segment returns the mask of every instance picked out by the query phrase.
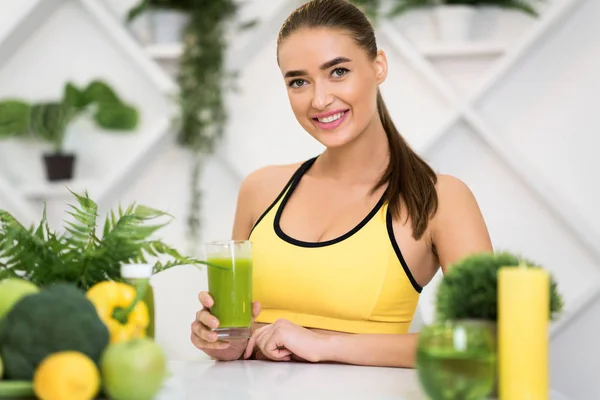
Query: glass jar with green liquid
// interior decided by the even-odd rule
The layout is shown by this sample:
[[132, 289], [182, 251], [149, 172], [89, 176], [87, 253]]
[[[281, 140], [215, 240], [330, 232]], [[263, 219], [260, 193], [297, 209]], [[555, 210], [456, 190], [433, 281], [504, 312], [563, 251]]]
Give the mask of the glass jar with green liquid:
[[154, 338], [155, 334], [155, 305], [153, 289], [151, 282], [153, 267], [151, 264], [124, 264], [121, 268], [121, 276], [125, 281], [127, 283], [137, 288], [145, 287], [145, 293], [141, 300], [146, 304], [149, 315], [149, 323], [146, 332], [147, 337]]

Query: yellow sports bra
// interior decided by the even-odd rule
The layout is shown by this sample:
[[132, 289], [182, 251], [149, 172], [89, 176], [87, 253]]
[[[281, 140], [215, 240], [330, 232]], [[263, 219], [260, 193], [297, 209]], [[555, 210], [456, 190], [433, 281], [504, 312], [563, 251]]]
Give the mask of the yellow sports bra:
[[281, 318], [305, 327], [353, 333], [407, 333], [414, 315], [422, 288], [417, 284], [408, 268], [394, 237], [391, 215], [383, 197], [366, 217], [351, 231], [335, 239], [322, 242], [307, 242], [296, 240], [282, 231], [279, 222], [284, 208], [304, 174], [314, 163], [316, 156], [302, 164], [276, 199], [255, 223], [250, 235], [253, 248], [253, 299], [261, 303], [261, 312], [256, 321], [263, 323], [272, 323]]

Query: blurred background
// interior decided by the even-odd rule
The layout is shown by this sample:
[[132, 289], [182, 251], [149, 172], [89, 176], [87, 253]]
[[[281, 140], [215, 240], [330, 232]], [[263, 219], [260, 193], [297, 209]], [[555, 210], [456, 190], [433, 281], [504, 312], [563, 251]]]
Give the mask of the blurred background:
[[[86, 189], [103, 214], [121, 204], [140, 203], [169, 212], [175, 219], [159, 233], [164, 241], [189, 254], [201, 256], [204, 241], [230, 238], [239, 184], [247, 174], [265, 165], [297, 162], [316, 155], [323, 149], [298, 125], [290, 109], [285, 88], [275, 58], [276, 35], [283, 21], [303, 0], [206, 0], [200, 8], [190, 9], [188, 0], [0, 0], [0, 206], [28, 225], [40, 221], [45, 202], [50, 225], [59, 230], [65, 217], [66, 205], [75, 201], [67, 188], [81, 194]], [[382, 87], [384, 97], [399, 129], [411, 144], [438, 172], [457, 176], [468, 184], [479, 202], [496, 248], [521, 253], [552, 271], [565, 298], [565, 311], [551, 329], [551, 386], [571, 399], [599, 399], [600, 354], [596, 341], [600, 325], [600, 233], [600, 164], [598, 157], [600, 121], [596, 103], [600, 87], [600, 0], [472, 1], [473, 6], [450, 7], [443, 1], [357, 0], [376, 24], [378, 45], [388, 53], [389, 77]], [[171, 275], [167, 290], [171, 308], [178, 304], [180, 331], [159, 328], [158, 337], [171, 336], [172, 345], [191, 358], [196, 355], [188, 342], [189, 324], [197, 307], [195, 294], [203, 278], [196, 270], [165, 271]], [[416, 324], [431, 321], [437, 277], [423, 292]], [[31, 127], [19, 124], [24, 113], [32, 113]], [[60, 107], [68, 99], [75, 113]], [[499, 7], [510, 2], [520, 7]]]

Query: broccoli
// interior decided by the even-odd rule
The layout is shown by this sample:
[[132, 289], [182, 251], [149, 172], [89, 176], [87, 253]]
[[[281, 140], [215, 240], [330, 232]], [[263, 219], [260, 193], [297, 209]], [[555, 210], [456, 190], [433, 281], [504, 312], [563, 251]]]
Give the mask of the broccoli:
[[60, 283], [43, 289], [38, 293], [24, 297], [6, 314], [0, 325], [0, 356], [5, 364], [5, 372], [7, 379], [20, 380], [31, 380], [38, 365], [47, 356], [58, 351], [71, 350], [78, 351], [88, 356], [98, 365], [102, 353], [109, 342], [109, 331], [100, 319], [94, 306], [85, 296], [83, 291], [70, 284]]

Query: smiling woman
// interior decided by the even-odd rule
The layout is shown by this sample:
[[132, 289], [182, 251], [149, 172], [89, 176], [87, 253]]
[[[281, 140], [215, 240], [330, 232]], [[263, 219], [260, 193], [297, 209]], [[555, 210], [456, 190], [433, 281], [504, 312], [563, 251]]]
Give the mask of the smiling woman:
[[296, 121], [316, 140], [327, 148], [322, 154], [298, 164], [265, 167], [249, 175], [241, 185], [233, 232], [233, 240], [252, 240], [253, 256], [254, 333], [249, 340], [220, 341], [212, 331], [220, 322], [209, 312], [214, 300], [205, 292], [198, 294], [202, 307], [192, 325], [192, 343], [218, 360], [231, 360], [254, 356], [274, 360], [330, 361], [354, 364], [405, 367], [413, 367], [418, 335], [408, 333], [422, 289], [441, 267], [444, 272], [454, 262], [472, 253], [493, 251], [485, 223], [474, 197], [466, 185], [456, 178], [437, 174], [409, 146], [394, 126], [378, 87], [386, 80], [388, 65], [384, 50], [378, 49], [373, 28], [363, 13], [345, 0], [313, 0], [296, 9], [283, 24], [278, 38], [277, 59]]

